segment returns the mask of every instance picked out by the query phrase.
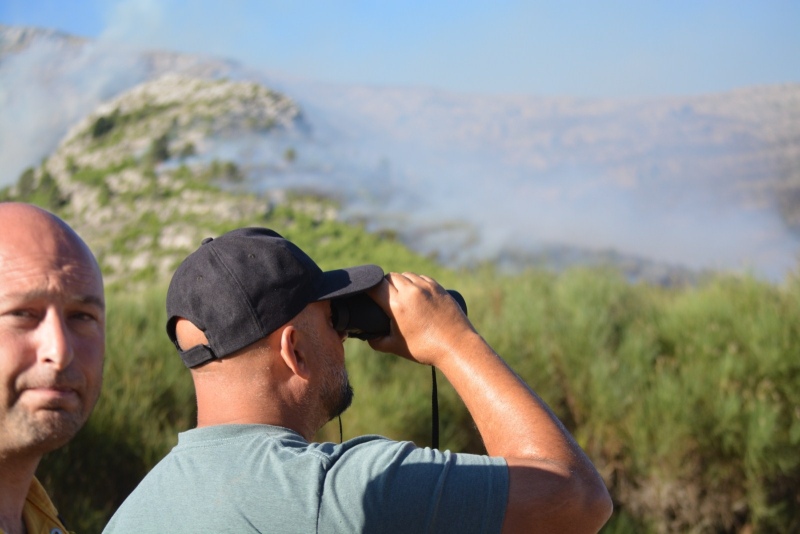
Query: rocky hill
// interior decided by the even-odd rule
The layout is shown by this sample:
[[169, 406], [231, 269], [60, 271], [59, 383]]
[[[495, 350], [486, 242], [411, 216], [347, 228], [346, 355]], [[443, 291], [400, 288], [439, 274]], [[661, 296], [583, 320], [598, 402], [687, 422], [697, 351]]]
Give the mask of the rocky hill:
[[31, 201], [55, 210], [69, 220], [92, 247], [103, 266], [108, 283], [158, 277], [171, 273], [178, 262], [197, 246], [201, 239], [265, 216], [275, 209], [276, 203], [309, 213], [318, 220], [335, 218], [334, 205], [321, 199], [289, 199], [280, 191], [273, 191], [271, 196], [258, 196], [238, 190], [245, 178], [234, 161], [209, 157], [217, 143], [254, 135], [266, 142], [303, 127], [300, 108], [290, 99], [255, 83], [205, 80], [169, 75], [137, 87], [102, 105], [69, 130], [53, 154], [39, 165], [24, 172], [17, 183], [3, 192], [4, 198]]

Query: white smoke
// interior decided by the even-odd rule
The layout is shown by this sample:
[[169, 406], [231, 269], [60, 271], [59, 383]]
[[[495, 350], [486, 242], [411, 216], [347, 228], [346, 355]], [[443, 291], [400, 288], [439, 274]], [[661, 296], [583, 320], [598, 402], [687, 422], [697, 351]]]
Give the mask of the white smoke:
[[19, 52], [7, 55], [0, 63], [0, 109], [4, 110], [0, 124], [0, 187], [13, 183], [25, 168], [36, 165], [54, 150], [69, 127], [89, 113], [99, 104], [144, 79], [145, 71], [139, 55], [101, 41], [70, 43], [55, 39], [41, 39]]
[[[234, 159], [250, 171], [253, 187], [259, 190], [303, 186], [331, 194], [344, 201], [346, 217], [369, 219], [371, 228], [388, 227], [397, 231], [415, 248], [453, 263], [543, 252], [550, 248], [597, 251], [614, 250], [624, 254], [699, 269], [710, 268], [748, 270], [775, 281], [796, 267], [798, 244], [769, 204], [754, 204], [739, 193], [747, 185], [770, 177], [771, 169], [756, 157], [760, 140], [748, 130], [752, 125], [695, 113], [689, 101], [624, 103], [598, 100], [472, 97], [428, 90], [333, 86], [255, 72], [173, 56], [147, 59], [124, 46], [138, 25], [140, 41], [162, 30], [166, 23], [154, 2], [122, 2], [116, 20], [100, 40], [74, 45], [44, 39], [23, 51], [3, 57], [0, 68], [0, 185], [12, 184], [22, 171], [50, 154], [69, 127], [103, 102], [159, 71], [203, 65], [207, 74], [252, 78], [300, 102], [310, 133], [218, 145], [216, 156]], [[280, 162], [286, 148], [297, 150], [297, 161], [289, 166]]]

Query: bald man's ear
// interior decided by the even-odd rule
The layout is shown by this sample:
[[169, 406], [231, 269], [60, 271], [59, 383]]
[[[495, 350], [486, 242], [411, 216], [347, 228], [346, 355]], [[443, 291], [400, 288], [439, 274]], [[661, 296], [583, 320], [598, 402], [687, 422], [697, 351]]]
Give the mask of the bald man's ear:
[[299, 331], [292, 325], [288, 325], [283, 328], [280, 339], [280, 352], [282, 359], [287, 367], [296, 375], [308, 381], [310, 374], [306, 359], [300, 350], [298, 350], [298, 343]]

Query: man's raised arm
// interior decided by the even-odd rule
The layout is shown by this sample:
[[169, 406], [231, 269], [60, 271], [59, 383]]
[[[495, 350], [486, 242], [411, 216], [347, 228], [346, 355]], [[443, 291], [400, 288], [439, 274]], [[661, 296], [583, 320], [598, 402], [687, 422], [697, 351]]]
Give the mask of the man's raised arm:
[[597, 532], [611, 516], [612, 502], [602, 479], [586, 455], [543, 401], [510, 368], [482, 338], [447, 292], [431, 278], [411, 273], [390, 273], [382, 283], [369, 293], [393, 319], [391, 335], [369, 342], [375, 350], [396, 354], [419, 363], [435, 366], [444, 374], [463, 400], [475, 422], [489, 455], [505, 458], [509, 469], [509, 495], [503, 528], [503, 533], [526, 532], [549, 532], [572, 533]]

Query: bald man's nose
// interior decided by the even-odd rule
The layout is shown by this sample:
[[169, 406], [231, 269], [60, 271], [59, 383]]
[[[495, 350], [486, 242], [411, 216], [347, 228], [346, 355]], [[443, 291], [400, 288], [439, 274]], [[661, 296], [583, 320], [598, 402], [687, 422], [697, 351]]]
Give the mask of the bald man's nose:
[[56, 366], [59, 369], [64, 369], [69, 365], [73, 358], [73, 349], [71, 335], [67, 326], [66, 321], [62, 313], [49, 309], [44, 319], [40, 324], [38, 330], [38, 358], [40, 362]]

